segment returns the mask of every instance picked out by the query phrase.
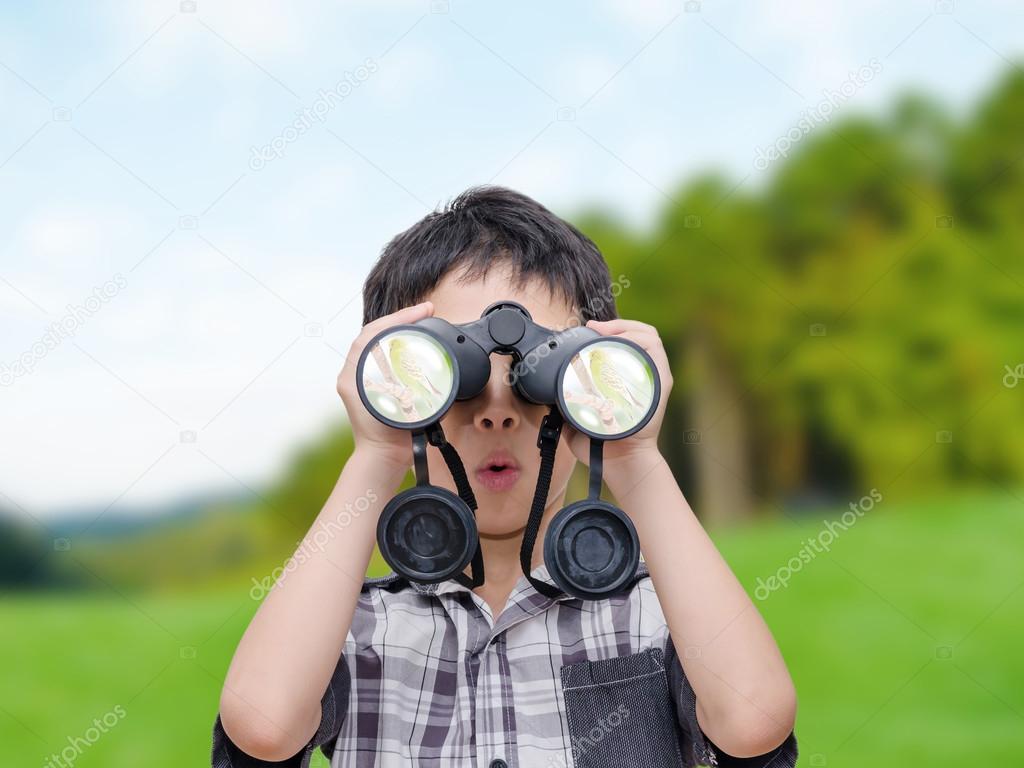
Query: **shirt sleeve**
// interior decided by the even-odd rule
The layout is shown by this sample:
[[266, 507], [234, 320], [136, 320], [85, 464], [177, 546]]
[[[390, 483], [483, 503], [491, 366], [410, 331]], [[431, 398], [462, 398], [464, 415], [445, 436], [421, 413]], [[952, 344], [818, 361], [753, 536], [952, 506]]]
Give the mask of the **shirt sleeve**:
[[688, 766], [717, 766], [721, 768], [795, 768], [798, 754], [795, 732], [791, 732], [780, 746], [766, 754], [747, 758], [734, 757], [724, 752], [703, 733], [698, 724], [696, 713], [696, 696], [684, 672], [670, 635], [665, 648], [665, 661], [670, 690], [683, 734], [684, 760]]
[[316, 733], [301, 751], [286, 760], [273, 762], [261, 760], [244, 753], [233, 743], [224, 730], [219, 713], [214, 724], [211, 762], [212, 768], [308, 768], [316, 749], [332, 743], [336, 740], [347, 711], [351, 681], [346, 660], [343, 654], [321, 700], [321, 721]]

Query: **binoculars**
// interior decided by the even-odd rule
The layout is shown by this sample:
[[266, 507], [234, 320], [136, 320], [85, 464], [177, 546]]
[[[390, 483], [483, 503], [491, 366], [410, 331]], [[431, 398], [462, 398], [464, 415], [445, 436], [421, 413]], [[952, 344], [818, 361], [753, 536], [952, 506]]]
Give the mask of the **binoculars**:
[[[640, 553], [636, 530], [622, 510], [600, 498], [603, 442], [632, 436], [650, 420], [660, 400], [660, 381], [655, 363], [643, 348], [626, 338], [602, 335], [584, 325], [557, 331], [536, 324], [526, 308], [513, 300], [490, 304], [476, 321], [455, 325], [435, 316], [386, 329], [372, 338], [360, 355], [356, 373], [357, 389], [364, 406], [382, 423], [411, 432], [416, 484], [388, 501], [377, 523], [377, 543], [384, 559], [396, 573], [425, 584], [453, 578], [471, 588], [484, 582], [484, 571], [475, 516], [477, 504], [456, 448], [446, 441], [439, 422], [454, 402], [468, 400], [482, 393], [491, 375], [490, 355], [495, 352], [513, 357], [506, 383], [527, 403], [549, 406], [536, 440], [541, 456], [540, 473], [520, 553], [522, 571], [538, 591], [552, 597], [558, 592], [531, 575], [532, 554], [544, 511], [559, 436], [565, 421], [590, 438], [588, 497], [562, 508], [550, 521], [544, 540], [544, 561], [557, 588], [580, 599], [600, 599], [618, 590], [635, 573]], [[458, 494], [430, 484], [427, 469], [426, 444], [438, 446], [455, 481]]]

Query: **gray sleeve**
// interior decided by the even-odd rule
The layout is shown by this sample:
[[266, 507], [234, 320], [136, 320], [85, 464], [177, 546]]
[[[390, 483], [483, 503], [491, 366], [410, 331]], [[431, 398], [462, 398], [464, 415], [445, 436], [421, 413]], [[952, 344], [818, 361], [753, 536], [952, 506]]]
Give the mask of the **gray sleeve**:
[[763, 755], [747, 758], [739, 758], [728, 755], [715, 745], [700, 729], [696, 714], [696, 696], [684, 672], [670, 635], [666, 643], [665, 656], [666, 672], [668, 676], [670, 693], [676, 708], [677, 717], [683, 734], [682, 741], [684, 760], [687, 766], [717, 766], [721, 768], [795, 768], [798, 754], [795, 732], [791, 732], [785, 741], [774, 750]]
[[287, 760], [274, 762], [260, 760], [244, 753], [228, 737], [222, 725], [219, 712], [214, 723], [211, 762], [212, 768], [308, 768], [316, 748], [323, 747], [326, 751], [336, 740], [347, 711], [351, 681], [346, 660], [343, 654], [321, 700], [321, 721], [316, 733], [302, 750]]

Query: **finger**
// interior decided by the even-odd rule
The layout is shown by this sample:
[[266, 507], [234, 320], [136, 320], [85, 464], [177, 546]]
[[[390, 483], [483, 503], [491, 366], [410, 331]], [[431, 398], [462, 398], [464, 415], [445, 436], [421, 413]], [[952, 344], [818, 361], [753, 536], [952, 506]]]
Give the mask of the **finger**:
[[646, 350], [657, 347], [662, 345], [662, 340], [656, 329], [651, 326], [646, 326], [639, 329], [625, 329], [612, 332], [607, 332], [601, 331], [603, 336], [628, 339], [637, 343]]
[[605, 335], [614, 338], [620, 338], [632, 341], [650, 355], [659, 371], [660, 376], [664, 377], [668, 366], [667, 354], [660, 336], [656, 331], [636, 330], [630, 330]]
[[367, 334], [371, 336], [384, 329], [396, 325], [410, 323], [432, 315], [434, 310], [433, 303], [429, 301], [425, 301], [418, 304], [406, 307], [396, 312], [374, 320], [363, 327], [363, 335]]
[[346, 371], [350, 366], [354, 368], [370, 341], [377, 335], [394, 326], [414, 323], [419, 320], [433, 315], [434, 307], [432, 301], [425, 301], [418, 304], [407, 307], [377, 319], [365, 325], [352, 343], [349, 352], [344, 361], [341, 371]]
[[604, 334], [616, 334], [626, 331], [632, 330], [637, 331], [658, 332], [655, 326], [639, 321], [623, 318], [616, 318], [606, 321], [590, 320], [585, 325]]

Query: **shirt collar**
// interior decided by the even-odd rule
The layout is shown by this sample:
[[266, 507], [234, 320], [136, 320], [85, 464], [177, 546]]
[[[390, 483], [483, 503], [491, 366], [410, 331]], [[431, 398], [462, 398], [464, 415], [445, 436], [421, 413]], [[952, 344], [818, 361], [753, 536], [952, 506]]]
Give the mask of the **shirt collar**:
[[[421, 594], [438, 596], [456, 592], [472, 592], [469, 588], [454, 579], [448, 579], [442, 582], [427, 584], [411, 581], [407, 582], [410, 588]], [[548, 584], [557, 589], [550, 577], [546, 565], [542, 564], [531, 570], [531, 576]], [[527, 589], [536, 591], [524, 575], [520, 576], [509, 598], [514, 600]], [[560, 596], [566, 594], [559, 589]], [[397, 578], [401, 578], [394, 574], [389, 574]]]
[[[402, 588], [410, 588], [420, 594], [437, 596], [457, 592], [472, 592], [467, 587], [452, 578], [438, 583], [426, 584], [405, 579], [396, 573], [391, 572], [384, 576], [366, 579], [363, 586], [385, 586], [400, 581]], [[553, 600], [572, 599], [569, 595], [557, 587], [552, 580], [546, 565], [542, 564], [531, 570], [531, 576], [548, 584], [557, 590], [559, 594]], [[508, 599], [513, 602], [519, 599], [528, 591], [540, 595], [524, 575], [520, 576]], [[641, 558], [629, 586], [650, 574], [645, 563]]]

